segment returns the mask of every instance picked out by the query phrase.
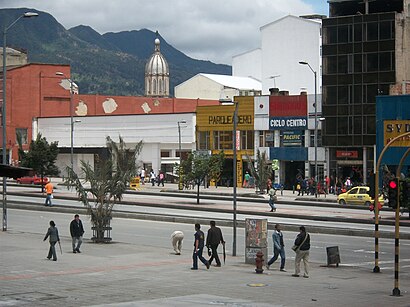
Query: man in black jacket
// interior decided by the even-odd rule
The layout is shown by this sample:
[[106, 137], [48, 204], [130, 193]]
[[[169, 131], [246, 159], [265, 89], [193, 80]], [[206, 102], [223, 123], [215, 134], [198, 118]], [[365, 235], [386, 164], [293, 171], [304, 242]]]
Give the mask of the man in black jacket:
[[82, 237], [84, 233], [84, 229], [81, 221], [78, 214], [76, 214], [70, 224], [70, 232], [72, 239], [72, 243], [73, 253], [81, 253], [80, 248], [80, 247], [82, 243]]
[[210, 228], [208, 231], [206, 243], [208, 250], [211, 249], [212, 254], [209, 260], [208, 259], [209, 264], [211, 264], [214, 258], [216, 261], [216, 266], [220, 268], [221, 264], [217, 251], [218, 246], [220, 243], [224, 244], [223, 236], [220, 228], [215, 226], [216, 225], [215, 221], [210, 221]]
[[295, 253], [296, 251], [295, 264], [295, 273], [291, 276], [298, 277], [299, 277], [300, 271], [300, 263], [302, 259], [304, 263], [304, 273], [303, 277], [308, 278], [309, 276], [309, 260], [310, 240], [310, 236], [306, 231], [306, 230], [304, 226], [300, 226], [300, 232], [297, 236], [294, 243], [294, 246], [298, 248], [294, 249]]

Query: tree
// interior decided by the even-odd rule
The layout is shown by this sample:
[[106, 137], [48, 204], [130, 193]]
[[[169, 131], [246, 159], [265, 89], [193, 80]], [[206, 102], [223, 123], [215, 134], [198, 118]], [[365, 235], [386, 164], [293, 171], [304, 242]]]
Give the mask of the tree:
[[215, 187], [217, 187], [217, 185], [221, 178], [220, 178], [222, 173], [224, 158], [225, 160], [225, 155], [223, 151], [222, 151], [215, 155], [212, 155], [210, 159], [210, 168], [209, 175], [210, 179], [214, 181], [215, 183]]
[[270, 173], [269, 167], [267, 163], [268, 159], [267, 160], [266, 151], [261, 154], [259, 149], [258, 148], [257, 152], [255, 164], [251, 163], [251, 159], [248, 155], [248, 165], [250, 169], [251, 173], [251, 174], [255, 179], [255, 184], [260, 193], [264, 193], [266, 186]]
[[199, 204], [199, 194], [200, 186], [204, 181], [208, 177], [212, 179], [217, 179], [222, 171], [222, 167], [224, 158], [224, 154], [222, 153], [213, 156], [207, 155], [197, 152], [193, 152], [188, 155], [188, 158], [181, 163], [182, 175], [183, 173], [182, 181], [185, 187], [186, 187], [193, 183], [197, 186], [197, 204]]
[[28, 152], [25, 152], [22, 147], [22, 141], [21, 136], [17, 136], [17, 141], [19, 146], [18, 151], [19, 159], [21, 167], [28, 167], [33, 169], [42, 179], [46, 176], [55, 176], [59, 174], [59, 170], [55, 164], [59, 152], [58, 147], [58, 142], [52, 142], [50, 145], [45, 138], [39, 132], [35, 140], [31, 141]]
[[[93, 242], [106, 242], [112, 239], [104, 236], [107, 230], [111, 230], [110, 223], [112, 216], [112, 209], [117, 202], [121, 201], [123, 194], [126, 190], [131, 178], [137, 174], [138, 167], [137, 160], [143, 145], [142, 140], [133, 148], [127, 148], [125, 143], [121, 137], [119, 137], [119, 144], [115, 143], [110, 137], [107, 137], [107, 145], [109, 152], [109, 158], [96, 161], [94, 169], [88, 162], [81, 161], [82, 181], [71, 167], [67, 167], [68, 178], [66, 179], [66, 183], [73, 186], [76, 190], [80, 200], [87, 209], [87, 213], [90, 215], [92, 226], [94, 233]], [[87, 182], [87, 188], [84, 186]]]

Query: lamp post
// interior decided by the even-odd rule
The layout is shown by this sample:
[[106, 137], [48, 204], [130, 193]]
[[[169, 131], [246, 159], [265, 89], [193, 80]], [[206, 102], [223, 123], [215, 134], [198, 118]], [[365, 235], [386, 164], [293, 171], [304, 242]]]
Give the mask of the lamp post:
[[239, 103], [234, 101], [228, 100], [220, 100], [220, 105], [235, 105], [233, 116], [233, 237], [232, 256], [236, 256], [237, 244], [237, 140], [236, 136], [237, 132], [238, 114], [238, 109]]
[[[3, 84], [2, 119], [2, 164], [5, 165], [7, 164], [6, 149], [7, 143], [6, 139], [7, 135], [6, 130], [6, 96], [7, 76], [6, 78], [7, 70], [7, 56], [6, 41], [7, 35], [7, 31], [22, 18], [27, 18], [34, 17], [38, 16], [38, 13], [32, 12], [27, 12], [21, 15], [9, 25], [4, 27], [3, 32]], [[3, 188], [2, 195], [3, 213], [3, 217], [2, 230], [7, 232], [7, 177], [3, 177]]]
[[179, 185], [178, 183], [179, 190], [182, 190], [182, 182], [181, 171], [182, 157], [181, 150], [182, 152], [181, 145], [181, 124], [186, 124], [186, 121], [184, 120], [177, 122], [178, 127], [179, 145], [179, 173], [178, 171], [179, 179]]
[[238, 102], [234, 102], [235, 106], [235, 108], [233, 118], [233, 239], [232, 256], [236, 256], [237, 234], [237, 140], [236, 136], [237, 132], [238, 112]]
[[72, 171], [73, 169], [73, 164], [74, 164], [73, 160], [73, 156], [74, 152], [73, 151], [74, 131], [73, 109], [73, 94], [75, 86], [74, 87], [75, 84], [71, 79], [66, 77], [64, 73], [60, 72], [56, 72], [56, 75], [61, 76], [62, 76], [67, 79], [70, 83], [70, 107], [69, 105], [70, 111], [69, 110], [70, 116], [70, 164]]
[[[314, 95], [315, 99], [314, 108], [314, 119], [315, 123], [314, 136], [314, 157], [315, 175], [316, 187], [317, 185], [318, 177], [318, 173], [317, 152], [317, 134], [318, 130], [317, 111], [317, 72], [313, 69], [309, 63], [304, 61], [300, 61], [299, 64], [303, 65], [307, 65], [314, 75]], [[317, 188], [315, 192], [315, 197], [317, 197]]]

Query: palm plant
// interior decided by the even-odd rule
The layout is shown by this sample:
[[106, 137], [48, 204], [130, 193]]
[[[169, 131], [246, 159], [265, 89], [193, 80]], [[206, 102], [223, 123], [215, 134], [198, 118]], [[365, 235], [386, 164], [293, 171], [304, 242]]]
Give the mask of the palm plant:
[[87, 212], [90, 216], [94, 234], [92, 239], [96, 242], [106, 242], [112, 239], [105, 236], [106, 231], [111, 231], [110, 222], [112, 215], [112, 211], [115, 204], [121, 201], [123, 194], [126, 190], [131, 177], [135, 176], [138, 170], [137, 159], [141, 151], [143, 145], [141, 140], [134, 148], [126, 148], [126, 145], [121, 136], [119, 139], [119, 144], [115, 143], [110, 137], [107, 137], [107, 146], [110, 154], [108, 158], [96, 161], [94, 169], [88, 162], [81, 161], [82, 180], [74, 171], [71, 167], [67, 167], [68, 178], [66, 180], [67, 186], [73, 186], [76, 190], [80, 200], [87, 209]]
[[270, 171], [268, 165], [268, 160], [265, 151], [261, 154], [260, 150], [257, 150], [257, 152], [255, 164], [251, 163], [251, 159], [248, 155], [248, 165], [250, 169], [251, 173], [251, 174], [255, 179], [255, 184], [257, 189], [260, 193], [264, 193], [266, 186], [268, 180], [270, 175]]

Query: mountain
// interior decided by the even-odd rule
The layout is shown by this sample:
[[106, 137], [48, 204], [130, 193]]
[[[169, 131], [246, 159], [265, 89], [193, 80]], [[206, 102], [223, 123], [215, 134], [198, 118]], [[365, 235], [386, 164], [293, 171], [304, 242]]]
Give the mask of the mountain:
[[[133, 95], [144, 95], [144, 76], [146, 60], [150, 57], [154, 50], [155, 33], [146, 29], [112, 33], [100, 34], [88, 26], [80, 25], [67, 30], [50, 14], [32, 9], [22, 8], [18, 9], [0, 9], [0, 20], [4, 25], [8, 25], [26, 12], [31, 11], [39, 13], [38, 17], [21, 20], [7, 31], [7, 46], [28, 50], [29, 62], [40, 63], [70, 64], [72, 77], [79, 85], [82, 94]], [[215, 64], [211, 62], [192, 59], [168, 44], [161, 36], [161, 51], [167, 60], [170, 68], [170, 88], [172, 96], [174, 87], [200, 72], [231, 75], [231, 67], [227, 65]]]

